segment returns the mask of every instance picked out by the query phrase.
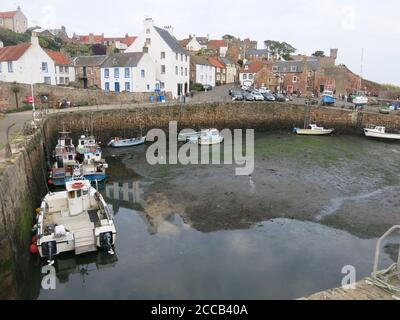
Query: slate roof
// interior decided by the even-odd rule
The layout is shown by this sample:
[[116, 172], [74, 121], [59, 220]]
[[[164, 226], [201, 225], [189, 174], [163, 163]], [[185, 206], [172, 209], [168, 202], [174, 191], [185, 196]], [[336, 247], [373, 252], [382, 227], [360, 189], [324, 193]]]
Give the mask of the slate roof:
[[154, 27], [161, 37], [167, 44], [171, 49], [173, 51], [177, 53], [186, 54], [186, 52], [181, 46], [178, 42], [168, 31], [158, 27]]
[[22, 43], [17, 45], [0, 48], [0, 61], [15, 61], [19, 60], [22, 55], [30, 48], [31, 44], [32, 43]]
[[268, 55], [269, 52], [268, 49], [249, 49], [247, 52], [248, 55], [253, 56]]
[[136, 67], [139, 62], [145, 53], [141, 52], [134, 52], [132, 53], [120, 53], [114, 54], [110, 56], [105, 60], [101, 66], [102, 68], [123, 67]]
[[230, 65], [228, 64], [235, 65], [229, 58], [225, 57], [220, 57], [220, 60], [226, 65]]
[[[302, 73], [304, 69], [304, 62], [302, 61], [278, 61], [273, 63], [273, 67], [278, 67], [278, 72], [291, 73]], [[314, 71], [317, 70], [319, 64], [318, 60], [308, 60], [307, 62], [310, 69]], [[296, 71], [292, 71], [292, 67], [296, 67]]]
[[209, 65], [207, 66], [211, 65], [207, 59], [207, 58], [200, 56], [190, 56], [190, 61], [192, 64], [199, 65]]
[[76, 67], [80, 67], [87, 66], [92, 67], [101, 66], [101, 64], [109, 57], [106, 55], [102, 55], [98, 56], [82, 56], [74, 58], [73, 59], [72, 61], [74, 66]]

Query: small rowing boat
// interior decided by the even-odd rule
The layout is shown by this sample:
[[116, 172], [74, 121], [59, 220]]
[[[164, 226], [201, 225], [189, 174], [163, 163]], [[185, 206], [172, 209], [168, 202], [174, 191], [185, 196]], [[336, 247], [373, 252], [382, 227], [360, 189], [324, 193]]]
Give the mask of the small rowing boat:
[[109, 147], [120, 148], [136, 146], [144, 144], [146, 141], [146, 136], [143, 136], [145, 137], [126, 139], [121, 139], [117, 137], [111, 140], [108, 144]]

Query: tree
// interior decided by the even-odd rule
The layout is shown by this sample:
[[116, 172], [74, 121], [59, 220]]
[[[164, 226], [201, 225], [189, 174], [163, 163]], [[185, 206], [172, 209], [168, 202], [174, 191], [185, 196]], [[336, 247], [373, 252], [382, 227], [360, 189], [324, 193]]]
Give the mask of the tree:
[[245, 62], [241, 59], [240, 58], [237, 62], [241, 68], [242, 66], [243, 68], [243, 64]]
[[235, 39], [236, 38], [232, 35], [228, 34], [225, 35], [221, 38], [224, 40], [230, 40], [230, 41]]
[[101, 44], [95, 44], [91, 46], [91, 51], [93, 55], [106, 55], [107, 53], [107, 47], [105, 45]]
[[20, 91], [20, 89], [17, 84], [18, 83], [14, 82], [11, 87], [11, 91], [14, 93], [15, 97], [16, 105], [16, 109], [20, 108], [19, 107], [18, 95]]
[[114, 48], [113, 51], [113, 53], [120, 53], [121, 52], [120, 49], [116, 48]]
[[285, 42], [281, 42], [273, 40], [267, 40], [263, 42], [267, 49], [273, 53], [273, 54], [277, 54], [284, 58], [286, 60], [292, 60], [291, 55], [297, 51], [298, 50], [291, 45]]
[[325, 52], [323, 51], [317, 51], [313, 53], [312, 56], [317, 57], [325, 57]]

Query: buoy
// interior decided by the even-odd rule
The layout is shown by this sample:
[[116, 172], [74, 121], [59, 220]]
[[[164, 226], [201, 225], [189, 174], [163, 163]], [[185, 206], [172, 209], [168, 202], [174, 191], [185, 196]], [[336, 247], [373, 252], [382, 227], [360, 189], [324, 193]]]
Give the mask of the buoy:
[[38, 253], [38, 249], [36, 244], [32, 243], [29, 248], [30, 253], [32, 254], [36, 254]]
[[51, 179], [48, 180], [48, 185], [52, 185], [53, 184], [53, 180]]

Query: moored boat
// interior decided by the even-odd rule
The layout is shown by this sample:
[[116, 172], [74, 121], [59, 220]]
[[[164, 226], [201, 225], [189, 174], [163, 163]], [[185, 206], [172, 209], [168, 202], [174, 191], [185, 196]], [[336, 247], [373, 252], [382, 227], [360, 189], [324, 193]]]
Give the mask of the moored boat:
[[199, 132], [186, 133], [182, 133], [178, 135], [178, 141], [191, 143], [203, 145], [209, 145], [218, 144], [222, 143], [224, 139], [223, 138], [220, 134], [220, 132], [216, 129], [204, 129]]
[[360, 91], [359, 90], [353, 98], [352, 102], [356, 107], [360, 107], [364, 106], [368, 104], [368, 98], [365, 94], [364, 92]]
[[334, 105], [336, 101], [335, 97], [333, 92], [328, 90], [325, 90], [322, 95], [321, 101], [323, 105]]
[[121, 139], [118, 137], [113, 138], [108, 144], [109, 147], [118, 148], [129, 147], [141, 145], [145, 143], [146, 141], [146, 136], [143, 137], [127, 139]]
[[295, 128], [294, 131], [296, 134], [301, 135], [329, 135], [333, 133], [334, 131], [334, 129], [326, 129], [322, 127], [319, 127], [315, 124], [311, 124], [308, 129], [303, 129]]
[[393, 140], [400, 140], [400, 134], [392, 133], [388, 133], [386, 132], [386, 128], [382, 126], [376, 126], [372, 128], [365, 128], [364, 131], [366, 137], [382, 139]]
[[74, 251], [76, 255], [96, 251], [100, 248], [104, 249], [114, 255], [113, 247], [116, 239], [116, 229], [113, 220], [112, 209], [107, 205], [102, 196], [91, 184], [88, 180], [74, 180], [66, 183], [66, 191], [51, 192], [43, 199], [37, 219], [37, 239], [36, 243], [40, 256], [47, 258], [49, 263], [53, 263], [54, 257], [62, 252]]

